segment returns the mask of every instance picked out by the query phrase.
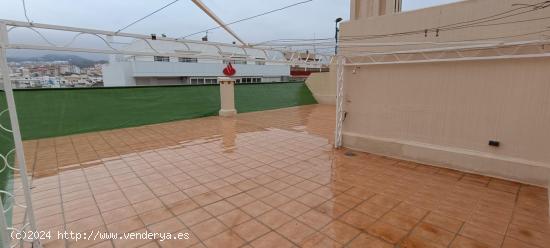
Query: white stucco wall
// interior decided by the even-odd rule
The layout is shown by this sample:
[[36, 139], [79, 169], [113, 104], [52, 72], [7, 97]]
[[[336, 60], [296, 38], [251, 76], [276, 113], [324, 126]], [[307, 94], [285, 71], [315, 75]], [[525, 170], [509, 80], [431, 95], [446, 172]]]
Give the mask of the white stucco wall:
[[335, 105], [336, 101], [336, 67], [334, 63], [330, 68], [329, 72], [312, 73], [306, 80], [306, 84], [319, 104], [324, 104]]
[[135, 86], [136, 82], [134, 78], [133, 73], [132, 65], [127, 62], [116, 62], [102, 65], [102, 69], [104, 85], [106, 87], [129, 86]]

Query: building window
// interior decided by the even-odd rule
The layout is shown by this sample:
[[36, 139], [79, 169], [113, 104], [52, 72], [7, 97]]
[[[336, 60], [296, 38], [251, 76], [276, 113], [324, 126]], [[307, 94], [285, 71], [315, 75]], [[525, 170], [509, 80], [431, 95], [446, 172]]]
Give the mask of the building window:
[[247, 61], [245, 60], [233, 60], [232, 63], [235, 64], [247, 64]]
[[204, 84], [217, 84], [217, 79], [213, 78], [206, 78], [204, 82]]
[[192, 85], [203, 85], [205, 84], [210, 85], [217, 84], [217, 78], [190, 78], [189, 84], [190, 83]]
[[190, 80], [190, 84], [193, 85], [200, 85], [204, 84], [204, 79], [202, 78], [191, 78]]
[[157, 62], [170, 62], [170, 57], [164, 56], [154, 56], [154, 61]]
[[178, 59], [179, 62], [186, 63], [198, 63], [198, 59], [196, 58], [180, 57]]
[[266, 58], [256, 58], [256, 65], [264, 65], [266, 64], [265, 59]]
[[[242, 78], [240, 79], [240, 83], [259, 83], [261, 82], [261, 78]], [[238, 83], [239, 83], [239, 82], [237, 79]]]
[[223, 62], [225, 64], [231, 63], [232, 64], [247, 64], [246, 57], [232, 57], [229, 59], [224, 59]]

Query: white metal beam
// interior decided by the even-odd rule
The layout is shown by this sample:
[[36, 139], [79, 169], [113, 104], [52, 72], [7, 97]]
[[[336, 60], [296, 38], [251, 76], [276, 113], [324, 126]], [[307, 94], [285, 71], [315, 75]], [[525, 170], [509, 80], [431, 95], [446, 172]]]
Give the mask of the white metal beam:
[[347, 56], [350, 57], [359, 57], [364, 56], [377, 55], [381, 56], [383, 55], [406, 54], [424, 53], [435, 52], [456, 51], [463, 50], [484, 49], [499, 48], [515, 46], [538, 45], [546, 44], [550, 42], [550, 40], [542, 40], [537, 40], [516, 41], [512, 42], [505, 42], [489, 44], [470, 45], [464, 46], [444, 47], [436, 48], [432, 48], [409, 50], [403, 50], [387, 52], [354, 52], [354, 56]]
[[[78, 33], [83, 33], [94, 34], [117, 37], [125, 37], [139, 39], [151, 39], [150, 35], [137, 34], [131, 33], [117, 33], [112, 31], [108, 31], [95, 29], [82, 28], [66, 26], [38, 23], [33, 22], [33, 23], [11, 20], [0, 19], [0, 22], [4, 22], [7, 26], [20, 27], [34, 28], [41, 29], [46, 29], [71, 32]], [[230, 44], [227, 43], [211, 42], [210, 41], [206, 42], [193, 40], [181, 39], [166, 37], [161, 37], [157, 36], [156, 39], [163, 41], [170, 41], [187, 43], [196, 44], [201, 44], [216, 45], [230, 47], [241, 47], [240, 45]], [[270, 50], [276, 50], [275, 48]]]
[[550, 53], [543, 53], [541, 54], [531, 54], [515, 55], [497, 56], [475, 57], [468, 57], [445, 59], [429, 59], [421, 60], [399, 61], [383, 62], [349, 63], [345, 64], [345, 66], [359, 66], [380, 65], [384, 65], [407, 64], [413, 64], [428, 63], [447, 62], [470, 61], [494, 60], [507, 59], [531, 58], [550, 57]]
[[200, 0], [192, 0], [193, 3], [203, 11], [219, 25], [238, 41], [243, 45], [247, 45], [234, 31], [225, 24], [223, 20], [222, 20], [210, 9]]
[[[156, 56], [179, 57], [186, 57], [202, 59], [224, 59], [230, 57], [230, 54], [221, 54], [218, 56], [200, 55], [200, 54], [181, 52], [174, 53], [158, 52], [160, 53], [152, 52], [142, 52], [123, 50], [94, 49], [90, 48], [57, 47], [39, 45], [17, 44], [10, 44], [5, 47], [11, 49], [23, 49], [36, 50], [55, 51], [78, 52], [94, 53], [103, 54], [115, 54], [137, 56]], [[290, 64], [290, 61], [272, 60], [268, 59], [264, 60], [257, 59], [257, 58], [244, 57], [242, 58], [233, 58], [236, 60], [241, 61], [262, 62], [266, 62], [276, 64]], [[319, 61], [307, 62], [308, 65], [313, 65], [317, 66], [322, 64]]]
[[[84, 52], [110, 54], [142, 55], [145, 56], [171, 56], [182, 55], [187, 57], [206, 58], [209, 56], [204, 56], [193, 54], [193, 51], [183, 52], [169, 53], [160, 52], [151, 47], [151, 36], [139, 34], [127, 33], [118, 33], [110, 31], [63, 26], [38, 23], [30, 23], [18, 21], [0, 19], [0, 22], [4, 23], [9, 27], [8, 32], [15, 27], [28, 28], [38, 33], [44, 39], [37, 29], [48, 30], [53, 30], [77, 33], [77, 35], [88, 34], [98, 37], [104, 41], [111, 49], [80, 48], [65, 46], [59, 46], [50, 42], [46, 45], [20, 44], [8, 44], [7, 49], [23, 49], [46, 50], [58, 51], [79, 52]], [[153, 51], [149, 52], [127, 51], [120, 49], [116, 49], [108, 45], [110, 37], [117, 37], [117, 36], [137, 39], [146, 41]], [[245, 53], [248, 46], [215, 42], [208, 42], [180, 39], [165, 37], [158, 37], [155, 39], [162, 41], [170, 41], [182, 43], [188, 47], [187, 43], [192, 44], [210, 45], [215, 47], [221, 52], [223, 52], [222, 47], [241, 48]], [[252, 48], [263, 51], [266, 55], [268, 51], [285, 53], [286, 51], [277, 49], [261, 48]], [[274, 61], [269, 59], [261, 62], [279, 63], [284, 64], [290, 61]], [[308, 64], [317, 66], [321, 63], [316, 61]], [[208, 57], [213, 59], [223, 58], [223, 54], [216, 57]]]

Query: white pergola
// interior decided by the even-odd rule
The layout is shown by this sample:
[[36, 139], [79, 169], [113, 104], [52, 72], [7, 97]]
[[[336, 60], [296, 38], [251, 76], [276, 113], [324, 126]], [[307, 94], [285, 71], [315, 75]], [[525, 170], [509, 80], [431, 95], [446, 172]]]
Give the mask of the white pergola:
[[[11, 123], [11, 129], [0, 125], [0, 132], [6, 132], [12, 134], [15, 145], [7, 154], [0, 154], [0, 171], [9, 170], [18, 171], [20, 178], [20, 184], [13, 188], [23, 191], [24, 197], [24, 202], [17, 202], [14, 194], [7, 191], [0, 191], [3, 196], [10, 199], [6, 202], [12, 202], [7, 206], [3, 206], [0, 200], [0, 208], [2, 212], [0, 216], [0, 247], [28, 247], [24, 244], [31, 244], [35, 247], [41, 247], [40, 241], [27, 238], [13, 239], [12, 233], [22, 233], [37, 230], [32, 204], [29, 178], [27, 172], [24, 151], [16, 105], [14, 98], [7, 59], [7, 49], [20, 49], [54, 51], [94, 53], [99, 54], [141, 56], [167, 56], [209, 59], [230, 59], [248, 61], [258, 61], [279, 64], [297, 65], [315, 67], [328, 66], [332, 61], [333, 57], [328, 55], [317, 55], [315, 60], [302, 60], [299, 52], [255, 47], [254, 48], [244, 45], [240, 45], [189, 40], [165, 37], [155, 37], [139, 34], [127, 33], [36, 23], [25, 22], [10, 20], [0, 20], [0, 68], [3, 82], [0, 87], [5, 91], [8, 109], [0, 109], [0, 116], [9, 115]], [[30, 30], [36, 34], [38, 40], [42, 40], [45, 44], [11, 43], [9, 37], [10, 32], [20, 28]], [[113, 46], [115, 37], [130, 38], [145, 41], [148, 45], [149, 51], [124, 50]], [[168, 41], [181, 43], [188, 48], [188, 51], [179, 51], [167, 53], [158, 51], [154, 46], [152, 40]], [[41, 32], [45, 30], [63, 31], [74, 35], [69, 43], [58, 45], [52, 42]], [[4, 215], [16, 207], [23, 208], [25, 213], [22, 226], [18, 228], [9, 225]], [[102, 41], [109, 49], [73, 46], [76, 39], [84, 36], [91, 37]], [[205, 44], [216, 47], [219, 53], [215, 55], [203, 55], [199, 52], [191, 51], [189, 44]], [[254, 49], [262, 51], [266, 56], [267, 60], [259, 60], [254, 56], [241, 57], [248, 54], [247, 49]], [[291, 53], [291, 59], [273, 57], [275, 53]], [[9, 164], [9, 157], [15, 155], [17, 165]], [[224, 52], [228, 50], [241, 52]], [[232, 59], [238, 53], [238, 57]]]

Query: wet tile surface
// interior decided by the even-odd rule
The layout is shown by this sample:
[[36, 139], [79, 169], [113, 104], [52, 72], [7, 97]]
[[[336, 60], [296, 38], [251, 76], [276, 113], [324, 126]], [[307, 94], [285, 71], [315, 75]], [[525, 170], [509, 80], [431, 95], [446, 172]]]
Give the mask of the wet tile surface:
[[[43, 230], [106, 231], [121, 233], [140, 232], [189, 233], [189, 240], [101, 240], [78, 242], [55, 240], [45, 242], [45, 247], [436, 247], [549, 247], [550, 237], [547, 191], [541, 188], [358, 152], [352, 157], [343, 155], [345, 151], [332, 149], [334, 125], [334, 106], [312, 105], [302, 107], [242, 114], [235, 118], [213, 117], [24, 142], [29, 169], [33, 174], [33, 201], [39, 228]], [[14, 220], [21, 219], [21, 211], [14, 211]]]

